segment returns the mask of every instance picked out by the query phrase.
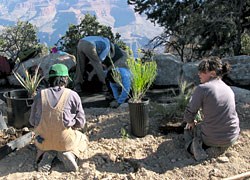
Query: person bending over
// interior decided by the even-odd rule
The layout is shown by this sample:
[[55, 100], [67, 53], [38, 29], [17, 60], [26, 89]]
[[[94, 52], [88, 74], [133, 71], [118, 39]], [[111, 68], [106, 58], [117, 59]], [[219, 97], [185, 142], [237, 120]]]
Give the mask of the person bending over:
[[111, 48], [111, 44], [109, 39], [104, 37], [98, 36], [87, 36], [79, 40], [77, 47], [77, 59], [76, 72], [75, 76], [74, 81], [75, 86], [74, 89], [77, 93], [82, 91], [81, 87], [83, 82], [84, 82], [83, 74], [85, 73], [86, 69], [86, 65], [88, 61], [90, 62], [94, 69], [95, 73], [96, 73], [99, 80], [102, 84], [102, 90], [107, 92], [107, 88], [105, 80], [105, 73], [104, 71], [102, 62], [103, 62], [110, 52]]

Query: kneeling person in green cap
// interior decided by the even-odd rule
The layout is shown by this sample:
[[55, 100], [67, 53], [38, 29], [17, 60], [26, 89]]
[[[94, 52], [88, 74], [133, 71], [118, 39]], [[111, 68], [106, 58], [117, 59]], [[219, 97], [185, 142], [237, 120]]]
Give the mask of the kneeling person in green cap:
[[37, 155], [36, 160], [38, 167], [38, 171], [49, 171], [51, 168], [51, 164], [55, 157], [62, 161], [67, 171], [78, 171], [77, 159], [82, 158], [87, 147], [88, 141], [86, 135], [75, 129], [80, 128], [84, 128], [86, 122], [85, 115], [79, 95], [74, 91], [66, 88], [69, 79], [68, 68], [63, 64], [55, 64], [51, 66], [49, 73], [49, 83], [50, 87], [42, 90], [36, 95], [31, 109], [31, 113], [29, 121], [32, 126], [34, 126], [35, 136], [35, 144], [37, 148]]

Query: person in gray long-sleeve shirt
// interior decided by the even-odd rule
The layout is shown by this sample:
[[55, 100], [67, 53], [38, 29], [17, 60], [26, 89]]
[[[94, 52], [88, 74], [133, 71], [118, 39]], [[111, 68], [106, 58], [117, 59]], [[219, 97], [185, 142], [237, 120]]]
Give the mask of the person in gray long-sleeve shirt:
[[235, 97], [232, 89], [221, 80], [222, 76], [229, 71], [230, 67], [228, 63], [223, 64], [218, 58], [212, 58], [201, 61], [198, 68], [199, 72], [199, 76], [201, 84], [196, 87], [188, 104], [184, 113], [184, 121], [188, 123], [184, 132], [186, 139], [191, 139], [187, 136], [190, 131], [196, 128], [195, 116], [200, 109], [202, 110], [203, 118], [202, 122], [199, 125], [200, 134], [195, 134], [198, 136], [193, 136], [191, 141], [186, 141], [186, 147], [194, 156], [196, 160], [205, 159], [207, 156], [205, 152], [201, 147], [198, 138], [201, 138], [201, 142], [203, 143], [203, 147], [227, 147], [233, 144], [237, 139], [240, 133], [238, 114], [237, 116], [235, 101]]
[[49, 81], [50, 87], [42, 90], [35, 96], [33, 104], [32, 103], [31, 113], [29, 121], [32, 126], [34, 126], [35, 138], [34, 143], [37, 148], [37, 155], [36, 160], [38, 167], [38, 171], [49, 171], [51, 167], [53, 159], [57, 156], [63, 163], [67, 171], [77, 171], [78, 167], [76, 159], [81, 158], [87, 147], [88, 140], [86, 135], [76, 129], [77, 128], [83, 128], [86, 122], [85, 116], [80, 97], [77, 93], [70, 89], [66, 88], [69, 79], [68, 68], [63, 64], [55, 64], [50, 68], [49, 75]]
[[[85, 114], [82, 107], [81, 100], [79, 96], [75, 91], [71, 91], [68, 98], [64, 108], [65, 108], [63, 114], [63, 122], [65, 126], [65, 127], [84, 128], [86, 122], [85, 115]], [[41, 95], [42, 94], [38, 93], [34, 100], [33, 106], [30, 117], [30, 124], [35, 127], [39, 124], [41, 116], [42, 110], [42, 106]], [[48, 88], [48, 98], [50, 102], [51, 106], [55, 106], [60, 98], [64, 90], [64, 87], [54, 86], [56, 87], [52, 87]]]

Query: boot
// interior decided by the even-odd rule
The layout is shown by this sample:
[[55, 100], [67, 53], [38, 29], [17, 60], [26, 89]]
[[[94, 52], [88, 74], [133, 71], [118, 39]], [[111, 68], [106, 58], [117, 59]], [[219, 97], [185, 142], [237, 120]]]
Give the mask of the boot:
[[41, 172], [49, 172], [52, 166], [52, 162], [56, 156], [56, 152], [54, 151], [47, 151], [43, 153], [41, 161], [38, 163], [37, 168], [38, 166], [38, 171]]
[[76, 172], [78, 170], [78, 166], [76, 161], [76, 157], [73, 153], [69, 152], [58, 152], [57, 155], [58, 159], [63, 163], [65, 168], [66, 168], [67, 171], [72, 171]]
[[191, 146], [191, 150], [190, 148], [192, 154], [194, 155], [195, 160], [199, 161], [201, 160], [205, 160], [208, 156], [207, 154], [202, 147], [202, 143], [201, 139], [200, 139], [196, 137], [195, 137], [192, 142]]
[[184, 134], [185, 148], [188, 152], [189, 150], [189, 146], [191, 145], [193, 137], [192, 131], [188, 129], [184, 129]]

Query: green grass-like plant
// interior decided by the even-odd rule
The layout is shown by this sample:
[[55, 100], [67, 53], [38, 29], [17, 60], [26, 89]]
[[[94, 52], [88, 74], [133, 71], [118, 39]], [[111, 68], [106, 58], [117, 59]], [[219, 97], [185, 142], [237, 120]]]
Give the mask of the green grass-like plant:
[[184, 112], [185, 109], [191, 97], [193, 90], [192, 85], [191, 83], [187, 83], [187, 81], [183, 81], [179, 83], [179, 91], [180, 91], [178, 96], [176, 96], [177, 107], [179, 110]]
[[188, 104], [192, 94], [193, 90], [192, 84], [187, 82], [188, 81], [180, 81], [179, 84], [179, 92], [174, 98], [174, 102], [173, 106], [169, 106], [172, 107], [169, 109], [168, 116], [171, 118], [177, 119], [181, 119], [183, 118], [183, 114], [187, 105]]
[[[131, 52], [128, 52], [129, 57], [127, 59], [127, 64], [129, 71], [130, 69], [131, 77], [131, 89], [132, 93], [133, 94], [129, 95], [130, 102], [141, 102], [148, 89], [149, 89], [156, 77], [157, 73], [157, 65], [156, 61], [152, 60], [143, 62], [141, 58], [136, 59], [133, 57]], [[113, 63], [112, 64], [113, 68], [112, 69], [112, 75], [116, 83], [118, 83], [124, 90], [124, 88], [121, 82], [121, 78], [119, 72], [114, 69], [116, 68]], [[140, 53], [140, 50], [138, 50], [138, 53]]]
[[141, 102], [142, 99], [146, 93], [146, 92], [152, 84], [156, 77], [157, 73], [157, 65], [155, 61], [151, 61], [141, 62], [143, 61], [139, 58], [135, 59], [132, 57], [131, 57], [127, 59], [127, 63], [130, 71], [132, 75], [131, 76], [131, 85], [132, 91], [131, 102]]
[[42, 75], [38, 72], [39, 70], [40, 64], [39, 64], [35, 71], [35, 73], [32, 77], [29, 73], [28, 70], [24, 68], [24, 66], [23, 65], [24, 73], [25, 77], [23, 77], [18, 73], [14, 71], [13, 72], [13, 73], [16, 78], [20, 83], [27, 91], [30, 97], [34, 97], [36, 94], [37, 89], [40, 83], [44, 78], [44, 76], [40, 76]]
[[121, 135], [123, 144], [122, 147], [123, 145], [122, 150], [122, 155], [124, 159], [125, 156], [125, 150], [126, 140], [130, 137], [126, 130], [124, 129], [126, 128], [121, 128]]

